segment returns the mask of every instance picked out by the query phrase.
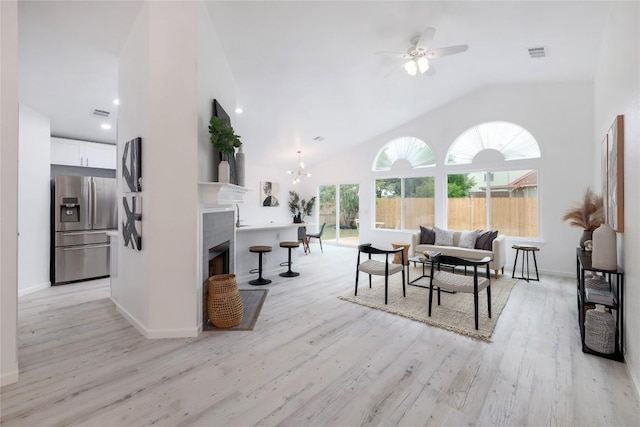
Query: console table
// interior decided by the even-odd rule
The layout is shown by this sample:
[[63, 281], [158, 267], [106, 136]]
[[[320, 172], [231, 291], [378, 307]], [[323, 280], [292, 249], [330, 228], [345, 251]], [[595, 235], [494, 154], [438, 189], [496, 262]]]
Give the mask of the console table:
[[[577, 248], [576, 253], [577, 297], [578, 315], [582, 346], [582, 352], [595, 355], [624, 363], [624, 322], [623, 317], [624, 303], [623, 299], [624, 291], [624, 272], [620, 267], [615, 270], [604, 270], [593, 268], [591, 262], [591, 253], [581, 248]], [[595, 303], [602, 305], [614, 315], [616, 328], [615, 335], [615, 349], [613, 353], [601, 353], [592, 349], [585, 345], [585, 319], [586, 311], [591, 306], [595, 307]], [[596, 300], [596, 297], [589, 298], [585, 289], [586, 272], [596, 273], [601, 274], [608, 284], [611, 297], [610, 301]]]

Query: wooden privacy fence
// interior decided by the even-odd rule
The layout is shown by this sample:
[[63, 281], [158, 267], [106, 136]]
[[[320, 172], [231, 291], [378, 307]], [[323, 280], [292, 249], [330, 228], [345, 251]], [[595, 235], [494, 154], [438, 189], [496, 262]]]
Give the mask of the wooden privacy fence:
[[[525, 237], [538, 237], [538, 198], [493, 198], [491, 202], [492, 230], [499, 230], [501, 234]], [[465, 230], [486, 229], [486, 198], [449, 198], [447, 206], [448, 222], [447, 228], [454, 230]], [[405, 207], [407, 222], [404, 228], [418, 230], [420, 225], [434, 226], [434, 198], [405, 198]], [[376, 221], [385, 223], [378, 228], [397, 229], [401, 228], [401, 198], [396, 198], [382, 199], [376, 200]]]

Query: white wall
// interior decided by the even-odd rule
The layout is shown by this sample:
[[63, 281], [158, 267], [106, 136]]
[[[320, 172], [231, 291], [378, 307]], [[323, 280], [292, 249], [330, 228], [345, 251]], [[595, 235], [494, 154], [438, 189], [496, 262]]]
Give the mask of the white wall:
[[[346, 152], [339, 153], [335, 158], [321, 166], [314, 166], [313, 178], [316, 184], [355, 183], [360, 184], [360, 241], [388, 246], [393, 241], [411, 241], [408, 232], [371, 230], [371, 225], [374, 213], [372, 164], [378, 151], [386, 142], [401, 136], [415, 136], [427, 142], [433, 150], [438, 165], [442, 165], [448, 149], [457, 136], [472, 126], [488, 121], [501, 120], [513, 122], [530, 131], [539, 143], [543, 158], [539, 163], [541, 234], [541, 240], [534, 243], [542, 248], [538, 255], [538, 266], [541, 272], [560, 274], [569, 276], [575, 274], [575, 249], [582, 231], [568, 226], [559, 220], [574, 198], [578, 200], [586, 187], [592, 183], [594, 155], [589, 142], [593, 140], [593, 104], [592, 83], [573, 83], [506, 85], [486, 87], [364, 143]], [[436, 197], [436, 224], [445, 228], [444, 211], [446, 192], [446, 169], [437, 165], [435, 171], [438, 190]], [[536, 165], [534, 163], [513, 161], [508, 164], [518, 168]], [[507, 268], [512, 268], [513, 254], [508, 250]], [[412, 170], [413, 176], [420, 176], [421, 170]]]
[[0, 386], [18, 381], [17, 326], [17, 236], [18, 228], [17, 215], [18, 193], [18, 35], [17, 3], [13, 1], [1, 1], [0, 6], [0, 140], [0, 212], [0, 323]]
[[49, 269], [50, 257], [50, 168], [51, 146], [50, 122], [47, 117], [24, 105], [19, 106], [19, 132], [18, 209], [19, 213], [18, 224], [18, 296], [24, 295], [50, 286]]
[[[143, 198], [143, 215], [146, 214], [145, 204], [148, 197], [145, 168], [148, 164], [148, 152], [155, 148], [149, 140], [149, 85], [147, 77], [149, 73], [148, 44], [148, 3], [144, 3], [119, 56], [118, 79], [118, 92], [120, 100], [118, 126], [118, 164], [116, 174], [118, 190], [118, 212], [120, 236], [117, 243], [122, 244], [122, 223], [124, 216], [121, 199], [125, 190], [122, 180], [122, 168], [121, 159], [125, 142], [137, 137], [142, 137], [142, 157], [143, 177], [142, 190], [140, 194]], [[149, 324], [148, 305], [149, 283], [149, 250], [136, 251], [124, 247], [118, 250], [117, 268], [118, 276], [111, 279], [111, 297], [120, 312], [145, 335]], [[147, 245], [146, 238], [148, 228], [143, 217], [142, 230], [143, 248]]]
[[[640, 227], [637, 220], [640, 209], [640, 122], [640, 33], [637, 26], [640, 21], [640, 8], [638, 2], [614, 2], [598, 57], [598, 64], [594, 87], [595, 115], [595, 132], [593, 142], [595, 157], [595, 169], [600, 171], [600, 145], [604, 136], [617, 115], [624, 114], [624, 233], [618, 233], [618, 250], [619, 264], [625, 269], [625, 282], [624, 307], [626, 362], [640, 396], [640, 336], [637, 331], [640, 330], [640, 311], [637, 306], [640, 301], [640, 266], [637, 262], [640, 258]], [[600, 185], [599, 178], [601, 173], [595, 173], [593, 179], [594, 186]]]

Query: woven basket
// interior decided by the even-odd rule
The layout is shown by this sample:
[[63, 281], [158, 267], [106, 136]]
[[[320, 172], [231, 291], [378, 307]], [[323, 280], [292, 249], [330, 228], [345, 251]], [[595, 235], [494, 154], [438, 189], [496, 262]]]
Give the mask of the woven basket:
[[221, 274], [210, 277], [208, 285], [207, 312], [210, 320], [213, 325], [219, 328], [229, 328], [237, 325], [242, 321], [243, 315], [243, 305], [241, 296], [237, 287], [236, 278], [235, 274]]
[[585, 326], [585, 345], [591, 349], [604, 354], [612, 354], [615, 350], [615, 338], [616, 330], [615, 319], [611, 313], [595, 309], [586, 311]]

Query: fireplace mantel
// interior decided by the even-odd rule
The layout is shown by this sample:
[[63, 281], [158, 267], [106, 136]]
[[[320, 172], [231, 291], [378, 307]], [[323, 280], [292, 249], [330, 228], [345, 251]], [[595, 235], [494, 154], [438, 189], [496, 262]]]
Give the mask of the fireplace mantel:
[[201, 206], [211, 206], [242, 203], [244, 195], [248, 190], [247, 188], [232, 184], [215, 182], [199, 182], [198, 185], [199, 201]]

